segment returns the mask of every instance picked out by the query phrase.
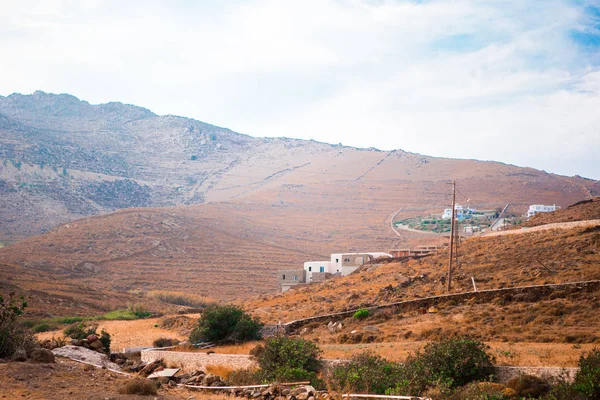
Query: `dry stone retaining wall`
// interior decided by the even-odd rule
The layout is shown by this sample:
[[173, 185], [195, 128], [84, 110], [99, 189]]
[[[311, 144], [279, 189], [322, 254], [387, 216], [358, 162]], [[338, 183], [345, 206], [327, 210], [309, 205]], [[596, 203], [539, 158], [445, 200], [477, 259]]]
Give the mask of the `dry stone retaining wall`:
[[[444, 295], [398, 302], [368, 307], [364, 307], [372, 311], [379, 309], [394, 309], [398, 312], [404, 312], [432, 306], [442, 302], [451, 300], [458, 302], [473, 299], [482, 302], [489, 302], [495, 298], [508, 295], [515, 296], [521, 294], [525, 294], [534, 295], [538, 298], [542, 298], [558, 290], [583, 291], [594, 291], [600, 289], [600, 280], [591, 281], [559, 284], [540, 285], [499, 289], [495, 289]], [[292, 333], [304, 325], [315, 322], [323, 322], [351, 317], [358, 309], [353, 309], [347, 311], [336, 313], [316, 316], [293, 321], [287, 323], [283, 325], [287, 333]]]

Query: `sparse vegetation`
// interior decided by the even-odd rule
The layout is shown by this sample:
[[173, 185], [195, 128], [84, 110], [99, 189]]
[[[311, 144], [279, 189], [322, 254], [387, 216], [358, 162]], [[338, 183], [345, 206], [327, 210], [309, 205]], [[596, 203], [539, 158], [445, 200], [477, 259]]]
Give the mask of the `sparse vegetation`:
[[209, 306], [213, 305], [217, 302], [214, 299], [194, 294], [172, 291], [157, 291], [149, 291], [147, 296], [153, 297], [166, 303], [171, 304], [190, 307], [195, 308], [205, 308]]
[[198, 325], [190, 335], [190, 342], [195, 343], [204, 341], [217, 342], [223, 341], [234, 342], [245, 342], [260, 339], [263, 325], [258, 318], [253, 317], [240, 308], [228, 305], [226, 306], [212, 306], [206, 309], [199, 320]]
[[19, 296], [11, 292], [6, 300], [0, 295], [0, 358], [10, 357], [19, 349], [26, 350], [30, 350], [35, 342], [29, 333], [23, 329], [18, 320], [22, 315], [27, 306], [27, 302], [24, 296]]
[[370, 314], [368, 309], [360, 309], [356, 311], [353, 316], [354, 319], [361, 320], [365, 319], [370, 316], [368, 315]]
[[156, 385], [153, 381], [142, 379], [135, 379], [128, 382], [119, 389], [119, 394], [127, 394], [150, 395], [157, 395], [157, 390]]
[[155, 340], [154, 339], [153, 346], [156, 348], [161, 348], [166, 347], [175, 346], [179, 344], [179, 340], [177, 339], [161, 337]]

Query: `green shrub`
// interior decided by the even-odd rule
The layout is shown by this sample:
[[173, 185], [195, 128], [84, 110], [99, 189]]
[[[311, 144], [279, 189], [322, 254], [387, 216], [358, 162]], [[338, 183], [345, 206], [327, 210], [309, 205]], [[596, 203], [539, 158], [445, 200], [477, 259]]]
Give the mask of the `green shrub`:
[[254, 318], [240, 308], [233, 306], [211, 306], [205, 310], [198, 322], [198, 326], [193, 330], [190, 336], [190, 342], [195, 343], [205, 341], [215, 342], [219, 341], [242, 342], [261, 339], [262, 335], [261, 331], [264, 324], [261, 323], [258, 318]]
[[573, 384], [573, 388], [585, 396], [588, 400], [600, 400], [600, 349], [595, 348], [588, 353], [582, 355], [579, 360], [578, 367], [579, 365], [579, 370], [576, 375]]
[[487, 353], [488, 346], [481, 342], [466, 338], [449, 338], [434, 342], [428, 343], [422, 351], [409, 356], [403, 365], [401, 378], [395, 389], [391, 390], [392, 394], [418, 395], [429, 387], [437, 387], [451, 389], [461, 386], [473, 381], [489, 379], [493, 371], [494, 357]]
[[102, 347], [104, 352], [108, 354], [110, 353], [111, 335], [103, 329], [102, 329], [101, 333], [99, 337], [99, 341], [102, 343], [103, 347]]
[[322, 353], [321, 349], [314, 343], [300, 338], [291, 338], [284, 336], [268, 338], [263, 344], [256, 347], [252, 352], [255, 356], [261, 369], [260, 373], [264, 381], [310, 380], [313, 385], [322, 386], [321, 382], [318, 381], [316, 374], [321, 369], [321, 362], [320, 357]]
[[63, 332], [65, 336], [74, 339], [79, 339], [79, 340], [87, 338], [90, 334], [97, 334], [96, 327], [92, 327], [88, 328], [84, 327], [83, 323], [77, 323], [67, 327]]
[[331, 388], [337, 392], [358, 393], [385, 394], [387, 390], [396, 386], [400, 379], [401, 373], [401, 366], [396, 363], [390, 362], [379, 356], [367, 352], [356, 355], [349, 361], [343, 364], [336, 366], [326, 373], [326, 381]]
[[353, 318], [360, 320], [367, 318], [369, 315], [369, 310], [367, 309], [359, 309], [354, 313]]
[[55, 329], [55, 327], [46, 323], [42, 323], [35, 325], [31, 328], [34, 333], [38, 333], [50, 331], [54, 329]]
[[23, 296], [18, 296], [14, 293], [10, 293], [6, 300], [0, 295], [0, 358], [7, 358], [13, 355], [16, 350], [21, 348], [27, 351], [31, 350], [35, 343], [34, 338], [26, 331], [22, 327], [18, 321], [27, 306], [27, 302]]

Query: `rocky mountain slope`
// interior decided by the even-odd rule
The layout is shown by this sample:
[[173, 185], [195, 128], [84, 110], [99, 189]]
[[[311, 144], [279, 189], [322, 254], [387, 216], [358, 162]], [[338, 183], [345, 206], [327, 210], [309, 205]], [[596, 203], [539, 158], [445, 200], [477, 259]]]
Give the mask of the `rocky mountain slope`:
[[188, 291], [223, 299], [276, 291], [275, 269], [301, 267], [304, 261], [327, 256], [336, 251], [384, 251], [394, 247], [420, 243], [437, 244], [444, 238], [405, 231], [399, 235], [390, 228], [391, 219], [439, 212], [450, 203], [449, 181], [456, 180], [463, 203], [468, 195], [472, 207], [499, 208], [510, 202], [512, 212], [524, 212], [531, 203], [554, 203], [564, 206], [600, 193], [600, 182], [577, 177], [566, 177], [500, 163], [437, 158], [404, 152], [353, 148], [285, 138], [253, 138], [187, 118], [156, 115], [146, 109], [118, 103], [91, 105], [70, 95], [35, 94], [0, 97], [0, 242], [15, 243], [0, 250], [0, 290], [24, 290], [44, 301], [31, 304], [42, 314], [86, 313], [102, 309], [111, 309], [137, 300], [128, 293], [157, 289]]
[[434, 158], [400, 151], [385, 152], [374, 149], [360, 149], [285, 138], [267, 139], [250, 137], [191, 119], [173, 116], [159, 116], [144, 108], [116, 103], [93, 105], [66, 94], [58, 95], [36, 92], [31, 95], [13, 94], [0, 100], [0, 241], [11, 242], [47, 231], [58, 224], [86, 216], [96, 215], [127, 207], [156, 207], [217, 202], [236, 202], [273, 205], [291, 205], [301, 212], [304, 207], [318, 204], [337, 210], [372, 208], [383, 216], [400, 209], [437, 209], [448, 203], [448, 188], [445, 182], [456, 179], [474, 203], [497, 207], [510, 202], [520, 209], [531, 203], [549, 202], [564, 205], [600, 192], [600, 183], [576, 177], [569, 178], [499, 163]]

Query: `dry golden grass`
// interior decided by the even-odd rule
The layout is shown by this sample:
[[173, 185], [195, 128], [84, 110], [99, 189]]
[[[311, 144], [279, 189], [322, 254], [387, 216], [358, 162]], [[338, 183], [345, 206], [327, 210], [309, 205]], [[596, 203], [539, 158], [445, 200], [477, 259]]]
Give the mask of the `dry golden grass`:
[[192, 346], [188, 345], [179, 346], [172, 351], [191, 352], [212, 352], [222, 354], [236, 354], [247, 355], [251, 353], [249, 352], [261, 342], [258, 341], [254, 341], [236, 345], [229, 345], [217, 346], [206, 349], [198, 349]]
[[[592, 344], [579, 345], [548, 343], [514, 343], [486, 342], [490, 347], [490, 353], [497, 359], [497, 365], [526, 366], [541, 366], [576, 367], [580, 355], [594, 348]], [[408, 355], [422, 349], [427, 341], [404, 341], [402, 342], [394, 342], [363, 344], [326, 344], [320, 346], [324, 351], [323, 357], [329, 359], [347, 359], [357, 354], [367, 351], [372, 352], [390, 360], [400, 362], [405, 360]]]
[[145, 294], [149, 297], [157, 299], [166, 303], [171, 304], [196, 308], [202, 308], [216, 303], [217, 301], [213, 298], [208, 296], [204, 296], [192, 293], [162, 290], [153, 290]]
[[209, 373], [223, 377], [226, 377], [235, 369], [231, 367], [224, 365], [207, 365], [206, 368], [206, 372]]
[[[93, 324], [98, 326], [98, 332], [103, 329], [111, 334], [111, 349], [118, 352], [127, 347], [151, 346], [156, 339], [163, 337], [173, 338], [181, 340], [187, 340], [187, 337], [180, 335], [174, 330], [168, 330], [156, 327], [160, 322], [160, 318], [152, 318], [130, 321], [94, 321]], [[38, 340], [50, 339], [54, 336], [58, 337], [62, 335], [62, 330], [47, 332], [37, 334]], [[198, 314], [189, 314], [190, 317], [198, 318]]]

